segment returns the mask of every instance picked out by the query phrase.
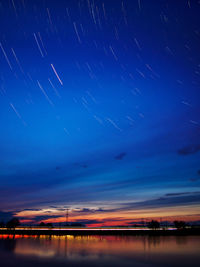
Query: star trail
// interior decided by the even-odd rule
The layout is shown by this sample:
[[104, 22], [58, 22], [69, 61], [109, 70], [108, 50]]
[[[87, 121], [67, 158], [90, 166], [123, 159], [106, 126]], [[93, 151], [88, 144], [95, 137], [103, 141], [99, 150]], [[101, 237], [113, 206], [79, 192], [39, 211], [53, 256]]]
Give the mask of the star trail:
[[91, 226], [130, 225], [135, 221], [144, 219], [161, 218], [169, 221], [177, 218], [189, 221], [200, 221], [200, 107], [199, 103], [200, 95], [199, 87], [200, 81], [200, 5], [199, 1], [139, 0], [67, 0], [50, 1], [44, 0], [0, 0], [0, 156], [0, 221], [16, 216], [25, 223], [53, 222], [58, 223], [65, 222], [66, 209], [69, 209], [70, 220], [84, 223]]

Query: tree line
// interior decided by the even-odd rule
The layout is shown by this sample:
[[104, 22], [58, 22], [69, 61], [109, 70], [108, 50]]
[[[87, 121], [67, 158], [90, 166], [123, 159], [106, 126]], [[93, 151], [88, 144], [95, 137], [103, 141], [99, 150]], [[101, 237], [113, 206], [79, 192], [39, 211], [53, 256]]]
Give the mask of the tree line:
[[[177, 220], [173, 222], [175, 227], [175, 228], [180, 229], [185, 229], [187, 225], [184, 221], [179, 221]], [[155, 229], [157, 229], [161, 227], [159, 222], [155, 220], [153, 220], [147, 224], [148, 228]]]
[[0, 228], [9, 228], [7, 229], [15, 228], [19, 226], [20, 226], [20, 220], [17, 218], [12, 218], [12, 219], [7, 222], [8, 223], [0, 222]]
[[[18, 227], [21, 224], [19, 219], [17, 218], [12, 218], [12, 219], [7, 222], [8, 223], [0, 222], [0, 228], [7, 228], [9, 229]], [[160, 224], [157, 220], [153, 220], [148, 223], [147, 222], [147, 227], [151, 229], [158, 229], [162, 226]], [[187, 225], [184, 221], [179, 221], [177, 220], [173, 222], [175, 227], [175, 228], [180, 229], [185, 229]], [[53, 227], [53, 224], [51, 223], [46, 223], [42, 222], [38, 225], [44, 227]]]

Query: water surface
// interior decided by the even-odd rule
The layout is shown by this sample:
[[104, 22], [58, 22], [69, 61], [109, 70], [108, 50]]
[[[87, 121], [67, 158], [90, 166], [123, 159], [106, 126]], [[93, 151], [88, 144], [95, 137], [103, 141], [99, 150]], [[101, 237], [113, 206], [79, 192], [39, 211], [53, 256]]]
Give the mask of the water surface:
[[199, 266], [200, 258], [200, 237], [198, 236], [148, 236], [69, 236], [24, 236], [0, 235], [0, 264], [2, 267], [19, 266], [26, 266], [35, 267], [46, 266], [50, 267], [55, 266], [115, 266], [136, 266], [140, 267], [151, 266]]

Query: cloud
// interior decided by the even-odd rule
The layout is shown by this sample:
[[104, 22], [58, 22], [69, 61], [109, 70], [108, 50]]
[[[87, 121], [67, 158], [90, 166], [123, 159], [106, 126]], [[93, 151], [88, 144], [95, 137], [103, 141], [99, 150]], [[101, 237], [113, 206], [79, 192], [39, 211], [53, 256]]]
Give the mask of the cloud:
[[[119, 203], [121, 202], [109, 203], [111, 204], [104, 207], [80, 207], [70, 208], [70, 220], [88, 225], [91, 224], [102, 224], [107, 223], [112, 224], [112, 222], [116, 224], [117, 220], [126, 222], [127, 219], [125, 217], [121, 218], [115, 218], [116, 214], [120, 215], [122, 211], [123, 212], [131, 211], [135, 215], [141, 216], [141, 214], [149, 213], [150, 209], [152, 213], [158, 209], [163, 209], [167, 208], [174, 207], [178, 208], [185, 205], [190, 206], [200, 204], [200, 191], [192, 192], [187, 192], [167, 193], [162, 197], [153, 199], [149, 199], [144, 201], [133, 202]], [[66, 213], [62, 212], [67, 210], [62, 207], [57, 206], [54, 210], [43, 210], [33, 209], [32, 211], [36, 211], [31, 214], [31, 210], [32, 209], [26, 209], [23, 211], [30, 211], [28, 215], [22, 211], [17, 214], [13, 214], [21, 220], [29, 218], [32, 220], [32, 223], [37, 223], [41, 221], [46, 221], [50, 220], [55, 223], [64, 222], [65, 220], [65, 214]], [[87, 219], [87, 216], [91, 214], [95, 218]], [[83, 217], [80, 219], [76, 219], [77, 215]], [[98, 214], [99, 214], [105, 215], [98, 218]], [[114, 218], [108, 218], [115, 214]], [[107, 218], [100, 218], [106, 216]], [[42, 212], [36, 212], [40, 210]], [[12, 216], [12, 213], [8, 214]]]
[[107, 213], [113, 211], [114, 211], [114, 209], [110, 209], [94, 208], [86, 208], [78, 209], [79, 208], [71, 210], [76, 213], [88, 213], [86, 214], [93, 213]]
[[74, 209], [73, 212], [78, 213], [87, 213], [94, 212], [94, 209], [84, 208], [80, 209]]
[[[189, 181], [194, 182], [196, 182], [200, 180], [200, 177], [196, 177], [194, 178], [190, 178]], [[200, 175], [200, 170], [199, 171], [198, 169], [197, 174]]]
[[188, 155], [198, 153], [196, 152], [200, 151], [200, 144], [192, 144], [194, 145], [190, 145], [178, 150], [178, 154], [181, 155]]
[[[37, 223], [41, 221], [46, 221], [44, 220], [52, 219], [52, 221], [57, 218], [61, 216], [55, 215], [38, 215], [37, 217], [37, 215], [32, 217], [31, 216], [30, 221], [32, 221], [32, 223]], [[27, 219], [28, 218], [30, 217], [23, 216], [25, 217], [21, 216], [22, 217], [18, 216], [16, 216], [20, 219], [18, 220], [22, 220], [22, 221]]]
[[143, 209], [152, 208], [150, 209], [157, 208], [172, 207], [176, 207], [186, 205], [196, 204], [200, 204], [200, 192], [192, 192], [188, 195], [178, 195], [174, 196], [157, 198], [157, 199], [148, 200], [140, 202], [132, 203], [128, 203], [124, 204], [124, 208], [122, 208], [122, 210], [131, 209], [136, 209], [134, 210]]
[[77, 163], [79, 162], [73, 164], [76, 166], [78, 166], [84, 168], [88, 168], [88, 165], [84, 163]]
[[116, 156], [115, 157], [116, 160], [121, 160], [127, 155], [125, 154], [127, 153], [123, 152], [121, 153]]
[[62, 168], [60, 166], [56, 166], [56, 170], [60, 170]]
[[0, 221], [2, 221], [6, 222], [12, 218], [14, 214], [13, 212], [6, 212], [0, 211]]
[[164, 196], [170, 197], [173, 196], [180, 196], [192, 194], [199, 194], [200, 192], [198, 191], [196, 192], [187, 192], [173, 193], [169, 193]]
[[121, 217], [117, 218], [110, 218], [94, 219], [85, 219], [79, 220], [77, 221], [81, 223], [89, 226], [90, 225], [99, 225], [99, 226], [103, 224], [108, 224], [109, 222], [109, 226], [112, 226], [112, 224], [116, 226], [115, 223], [115, 222], [119, 222], [119, 225], [123, 224], [121, 223], [126, 223], [126, 221], [130, 222], [129, 221], [128, 219], [125, 219]]
[[194, 182], [198, 181], [200, 179], [196, 178], [190, 178], [189, 181]]
[[86, 225], [94, 224], [98, 224], [101, 223], [101, 220], [97, 220], [93, 219], [89, 220], [90, 219], [81, 219], [83, 220], [78, 220], [78, 222], [79, 222]]

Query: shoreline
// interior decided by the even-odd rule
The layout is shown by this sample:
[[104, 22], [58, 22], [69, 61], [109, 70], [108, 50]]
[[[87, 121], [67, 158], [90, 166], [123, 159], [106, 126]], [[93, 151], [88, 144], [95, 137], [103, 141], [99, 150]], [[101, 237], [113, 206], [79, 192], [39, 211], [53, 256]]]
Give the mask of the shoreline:
[[81, 228], [59, 229], [56, 228], [46, 229], [25, 228], [21, 229], [19, 228], [15, 228], [17, 229], [0, 229], [0, 235], [54, 235], [80, 235], [78, 236], [85, 235], [122, 235], [127, 236], [134, 235], [132, 236], [140, 235], [161, 236], [181, 236], [196, 235], [200, 235], [200, 228], [194, 229], [182, 229], [178, 230], [170, 229], [154, 229], [156, 230], [148, 229], [133, 229], [129, 228], [125, 229], [107, 228], [108, 229], [100, 228], [102, 229], [89, 228], [85, 228], [79, 229]]

